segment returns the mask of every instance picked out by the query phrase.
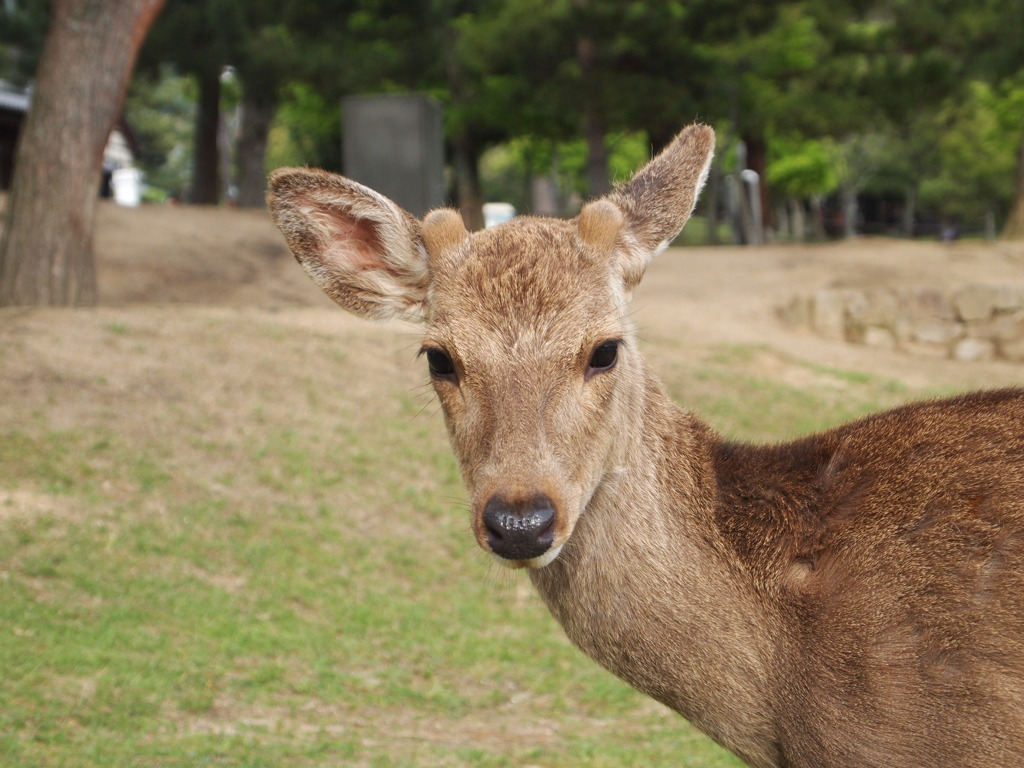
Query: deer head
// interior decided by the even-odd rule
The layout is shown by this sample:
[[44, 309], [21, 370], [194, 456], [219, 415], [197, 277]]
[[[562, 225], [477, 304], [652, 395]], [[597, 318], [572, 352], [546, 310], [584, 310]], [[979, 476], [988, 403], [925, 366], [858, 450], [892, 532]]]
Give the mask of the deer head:
[[679, 233], [693, 209], [712, 157], [715, 136], [708, 126], [693, 125], [682, 131], [672, 144], [616, 192], [586, 205], [574, 221], [524, 217], [470, 235], [455, 210], [436, 210], [419, 221], [376, 192], [342, 177], [311, 169], [281, 169], [270, 176], [269, 206], [293, 253], [321, 288], [344, 308], [369, 319], [404, 318], [425, 324], [422, 347], [470, 498], [474, 533], [480, 545], [512, 567], [542, 567], [557, 557], [594, 494], [614, 477], [631, 445], [621, 437], [638, 418], [645, 377], [628, 314], [629, 299], [651, 259]]

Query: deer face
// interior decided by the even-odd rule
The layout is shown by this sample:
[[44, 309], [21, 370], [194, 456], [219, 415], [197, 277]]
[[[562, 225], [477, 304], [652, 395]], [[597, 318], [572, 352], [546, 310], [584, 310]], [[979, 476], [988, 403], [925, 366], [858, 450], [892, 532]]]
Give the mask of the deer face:
[[616, 469], [629, 419], [637, 417], [641, 373], [626, 304], [651, 256], [678, 233], [692, 209], [710, 158], [714, 138], [709, 128], [693, 126], [619, 192], [588, 205], [574, 221], [522, 218], [470, 236], [455, 211], [435, 211], [419, 222], [385, 198], [349, 180], [318, 171], [287, 169], [271, 176], [270, 206], [295, 255], [324, 290], [342, 306], [366, 317], [406, 317], [426, 324], [421, 346], [471, 501], [473, 531], [480, 545], [512, 567], [542, 567], [555, 559], [596, 490]]
[[[479, 544], [512, 565], [544, 565], [556, 556], [601, 478], [610, 469], [615, 423], [624, 416], [624, 399], [616, 394], [629, 379], [633, 340], [626, 316], [626, 293], [604, 250], [585, 239], [575, 225], [561, 221], [521, 219], [475, 235], [430, 257], [432, 284], [422, 347], [470, 496], [474, 531]], [[428, 232], [434, 222], [428, 219], [423, 228]]]

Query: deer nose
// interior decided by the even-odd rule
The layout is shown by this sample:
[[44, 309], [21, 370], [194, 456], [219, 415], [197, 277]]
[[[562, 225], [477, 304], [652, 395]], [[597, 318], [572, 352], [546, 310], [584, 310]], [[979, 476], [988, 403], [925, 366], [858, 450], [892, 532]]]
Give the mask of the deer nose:
[[508, 560], [529, 560], [543, 555], [552, 545], [554, 538], [553, 524], [555, 517], [554, 503], [546, 494], [540, 494], [525, 501], [511, 502], [499, 495], [492, 496], [485, 505], [483, 519], [488, 535], [488, 545], [495, 554]]

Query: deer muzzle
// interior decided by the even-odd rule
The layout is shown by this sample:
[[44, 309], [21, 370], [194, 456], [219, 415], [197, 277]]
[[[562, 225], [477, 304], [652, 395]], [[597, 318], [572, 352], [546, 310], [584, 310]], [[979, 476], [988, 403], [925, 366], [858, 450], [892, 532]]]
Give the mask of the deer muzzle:
[[545, 494], [538, 494], [523, 500], [512, 501], [499, 494], [495, 494], [486, 502], [483, 512], [483, 521], [486, 532], [487, 545], [494, 554], [505, 560], [531, 565], [550, 551], [554, 542], [556, 512], [554, 502]]

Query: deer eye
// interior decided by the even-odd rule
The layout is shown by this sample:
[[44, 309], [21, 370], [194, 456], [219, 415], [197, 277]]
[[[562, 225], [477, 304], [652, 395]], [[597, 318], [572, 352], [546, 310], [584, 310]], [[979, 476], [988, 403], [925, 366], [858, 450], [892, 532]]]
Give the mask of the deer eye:
[[454, 381], [456, 380], [456, 373], [454, 365], [449, 355], [441, 349], [430, 347], [424, 350], [431, 375], [438, 378], [448, 379]]
[[586, 379], [598, 373], [609, 370], [617, 363], [617, 352], [621, 341], [617, 339], [604, 342], [596, 347], [591, 354], [586, 373]]

